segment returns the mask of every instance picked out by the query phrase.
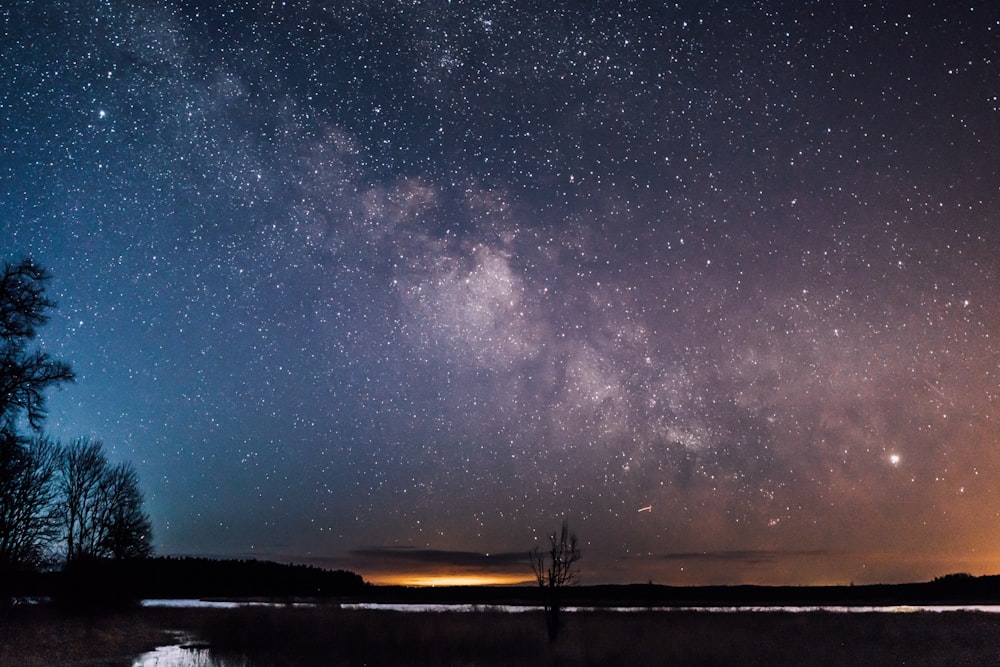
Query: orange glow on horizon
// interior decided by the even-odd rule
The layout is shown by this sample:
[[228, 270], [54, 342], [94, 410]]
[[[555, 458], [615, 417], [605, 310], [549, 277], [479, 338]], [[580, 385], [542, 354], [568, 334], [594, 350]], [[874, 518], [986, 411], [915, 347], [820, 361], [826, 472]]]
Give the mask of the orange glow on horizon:
[[532, 583], [522, 574], [442, 573], [412, 572], [410, 573], [382, 573], [366, 576], [364, 580], [377, 585], [392, 585], [422, 587], [451, 586], [498, 586], [524, 584]]

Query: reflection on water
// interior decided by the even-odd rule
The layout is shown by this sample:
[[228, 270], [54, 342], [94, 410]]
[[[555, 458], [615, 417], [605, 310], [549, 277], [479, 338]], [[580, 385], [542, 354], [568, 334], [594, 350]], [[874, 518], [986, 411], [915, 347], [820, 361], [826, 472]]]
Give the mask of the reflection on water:
[[[776, 612], [795, 613], [825, 612], [830, 613], [903, 613], [926, 612], [969, 612], [1000, 613], [1000, 605], [906, 605], [884, 606], [789, 606], [695, 606], [661, 607], [656, 606], [590, 607], [567, 606], [563, 610], [567, 612], [590, 612], [601, 611], [621, 613], [634, 613], [654, 611], [665, 612], [744, 613]], [[426, 604], [356, 603], [340, 605], [343, 609], [415, 612], [490, 612], [513, 613], [542, 610], [542, 607], [513, 605]]]
[[145, 599], [140, 602], [142, 607], [165, 608], [197, 608], [230, 609], [250, 607], [312, 608], [317, 605], [313, 603], [293, 602], [240, 601], [189, 599]]
[[[778, 612], [795, 613], [823, 612], [832, 613], [896, 613], [919, 612], [967, 612], [1000, 613], [1000, 605], [969, 605], [894, 605], [872, 606], [802, 605], [740, 606], [625, 606], [600, 607], [590, 606], [566, 606], [564, 612], [581, 612], [608, 611], [623, 613], [633, 613], [653, 611], [694, 611], [712, 613]], [[541, 611], [544, 607], [527, 605], [478, 604], [364, 603], [343, 603], [338, 606], [346, 610], [372, 610], [414, 612], [487, 612], [516, 613]], [[301, 608], [318, 607], [313, 603], [301, 603], [246, 601], [210, 601], [195, 599], [147, 599], [140, 603], [145, 607], [200, 608], [226, 609], [248, 607]]]
[[133, 661], [132, 667], [223, 667], [220, 663], [213, 661], [207, 648], [189, 647], [185, 645], [171, 645], [157, 648], [140, 656]]
[[[486, 612], [517, 613], [539, 611], [544, 610], [542, 606], [518, 605], [483, 604], [429, 604], [407, 603], [341, 603], [340, 608], [347, 610], [361, 610], [418, 612]], [[565, 608], [566, 612], [576, 610], [578, 608]]]
[[243, 658], [229, 656], [225, 657], [213, 656], [210, 650], [206, 647], [195, 644], [183, 643], [159, 647], [141, 655], [132, 662], [132, 667], [246, 667], [250, 665], [249, 661]]
[[234, 661], [230, 659], [222, 659], [212, 655], [207, 645], [198, 641], [186, 632], [180, 631], [169, 631], [173, 636], [173, 643], [149, 651], [135, 658], [132, 663], [132, 667], [245, 667], [245, 661]]

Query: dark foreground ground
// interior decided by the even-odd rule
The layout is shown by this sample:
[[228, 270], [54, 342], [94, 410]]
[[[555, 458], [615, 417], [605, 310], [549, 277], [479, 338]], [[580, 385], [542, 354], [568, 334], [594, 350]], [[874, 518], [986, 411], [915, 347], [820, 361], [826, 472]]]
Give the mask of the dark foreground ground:
[[382, 611], [346, 611], [330, 605], [312, 608], [142, 609], [83, 614], [40, 607], [10, 609], [0, 612], [0, 665], [129, 665], [135, 656], [158, 645], [176, 643], [179, 633], [208, 642], [219, 665], [554, 665], [905, 665], [1000, 665], [1000, 615], [966, 612], [930, 613], [722, 613], [652, 611], [635, 613], [593, 612], [565, 614], [565, 628], [556, 645], [548, 644], [541, 613], [406, 613]]

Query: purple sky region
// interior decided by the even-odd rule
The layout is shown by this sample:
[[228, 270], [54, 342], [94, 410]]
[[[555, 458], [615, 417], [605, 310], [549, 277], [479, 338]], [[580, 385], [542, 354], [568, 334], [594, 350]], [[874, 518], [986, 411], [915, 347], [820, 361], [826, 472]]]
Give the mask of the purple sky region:
[[100, 437], [113, 458], [134, 462], [145, 491], [159, 553], [263, 558], [353, 569], [372, 581], [432, 581], [445, 575], [508, 581], [532, 578], [525, 553], [567, 518], [581, 540], [583, 583], [831, 583], [920, 580], [951, 572], [1000, 573], [1000, 7], [991, 2], [218, 2], [14, 2], [0, 14], [0, 246], [4, 260], [32, 257], [50, 270], [58, 307], [38, 343], [76, 369], [78, 381], [50, 394], [47, 432], [61, 439]]

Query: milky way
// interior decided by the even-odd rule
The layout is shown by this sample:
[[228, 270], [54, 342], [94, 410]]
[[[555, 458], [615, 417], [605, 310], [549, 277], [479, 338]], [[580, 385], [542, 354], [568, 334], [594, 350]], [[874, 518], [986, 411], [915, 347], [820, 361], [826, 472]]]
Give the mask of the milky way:
[[374, 581], [413, 572], [531, 575], [523, 553], [567, 517], [582, 541], [584, 582], [785, 583], [914, 580], [955, 571], [1000, 572], [1000, 65], [1000, 11], [991, 3], [676, 2], [672, 3], [367, 2], [72, 2], [22, 2], [0, 11], [0, 237], [3, 259], [32, 256], [52, 272], [51, 292], [60, 305], [39, 343], [74, 366], [79, 380], [50, 396], [47, 430], [60, 439], [93, 434], [140, 472], [159, 553], [271, 558], [353, 568]]

